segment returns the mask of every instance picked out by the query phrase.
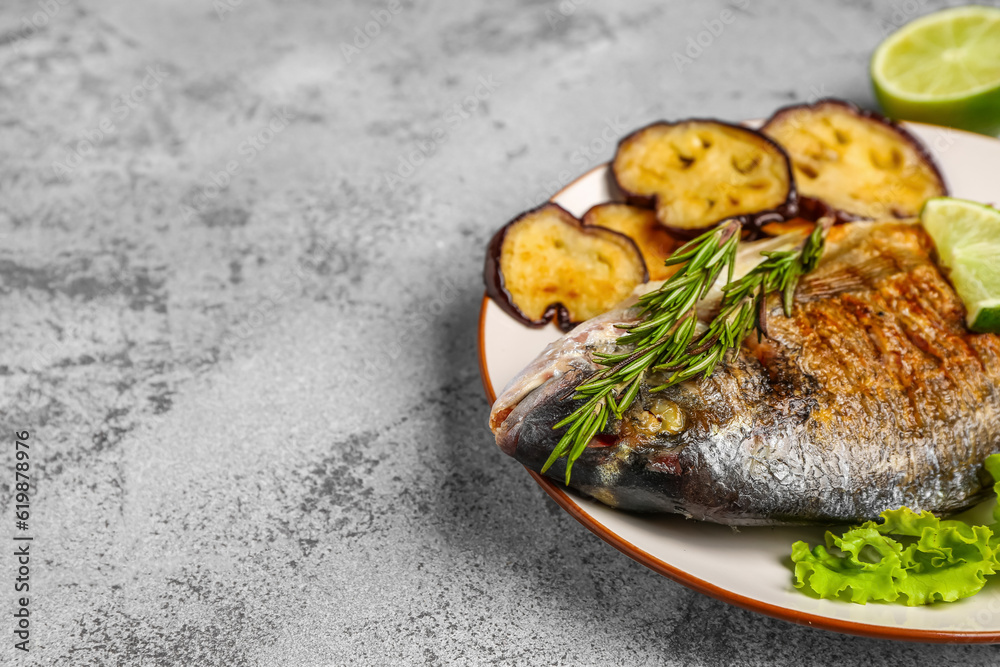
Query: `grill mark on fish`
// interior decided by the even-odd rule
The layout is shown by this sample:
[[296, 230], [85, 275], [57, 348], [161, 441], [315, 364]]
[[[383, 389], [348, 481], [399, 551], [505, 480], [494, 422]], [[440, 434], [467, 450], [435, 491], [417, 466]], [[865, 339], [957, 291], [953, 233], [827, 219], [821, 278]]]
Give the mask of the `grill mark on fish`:
[[[974, 393], [975, 385], [982, 377], [986, 370], [982, 362], [974, 353], [960, 330], [948, 326], [948, 322], [936, 317], [932, 301], [927, 298], [927, 289], [911, 293], [910, 297], [916, 299], [932, 326], [937, 338], [930, 340], [920, 337], [921, 342], [926, 341], [926, 351], [940, 362], [939, 371], [951, 386], [943, 387], [939, 395], [948, 399], [952, 393], [947, 390], [958, 391], [957, 397], [962, 401], [961, 408], [972, 409], [979, 403], [981, 396]], [[955, 313], [954, 322], [960, 319], [964, 321], [964, 311]], [[947, 296], [938, 291], [939, 298], [943, 299]]]
[[[860, 521], [900, 504], [943, 513], [974, 504], [988, 487], [980, 462], [1000, 447], [1000, 337], [965, 331], [963, 305], [931, 260], [932, 244], [921, 228], [903, 223], [856, 223], [831, 230], [821, 265], [798, 286], [794, 316], [786, 319], [776, 296], [767, 301], [770, 339], [752, 336], [708, 378], [690, 381], [653, 395], [646, 390], [659, 378], [651, 377], [637, 396], [635, 410], [644, 410], [657, 398], [674, 401], [686, 415], [686, 429], [678, 434], [651, 435], [637, 430], [629, 418], [614, 420], [573, 466], [572, 486], [612, 506], [639, 511], [676, 512], [691, 517], [736, 525]], [[577, 378], [597, 368], [589, 354], [594, 349], [611, 349], [619, 332], [605, 325], [617, 315], [610, 314], [569, 334], [576, 343], [558, 342], [498, 400], [491, 418], [499, 446], [530, 468], [538, 471], [560, 435], [550, 427], [580, 403], [558, 399]], [[556, 479], [564, 477], [565, 461], [558, 462], [546, 473]], [[624, 309], [617, 317], [635, 317], [634, 309]], [[553, 363], [564, 371], [552, 374]]]

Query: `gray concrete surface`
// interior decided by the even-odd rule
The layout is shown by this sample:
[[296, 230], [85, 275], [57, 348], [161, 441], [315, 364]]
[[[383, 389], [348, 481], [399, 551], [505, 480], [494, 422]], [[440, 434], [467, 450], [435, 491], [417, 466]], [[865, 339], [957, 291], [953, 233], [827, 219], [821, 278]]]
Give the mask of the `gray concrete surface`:
[[[631, 128], [664, 116], [760, 117], [782, 104], [831, 93], [871, 105], [865, 61], [886, 26], [939, 6], [938, 2], [609, 2], [407, 2], [22, 0], [4, 2], [0, 14], [0, 386], [3, 429], [0, 538], [13, 544], [13, 430], [31, 432], [31, 651], [13, 650], [14, 558], [3, 558], [0, 662], [6, 665], [349, 665], [426, 664], [612, 665], [992, 664], [997, 656], [991, 647], [932, 647], [859, 639], [799, 627], [727, 606], [664, 579], [603, 544], [551, 503], [520, 468], [493, 447], [476, 362], [475, 337], [484, 244], [500, 224], [612, 152], [597, 141], [606, 127]], [[688, 63], [674, 57], [725, 10], [734, 18]], [[365, 41], [357, 33], [379, 17], [383, 24]]]

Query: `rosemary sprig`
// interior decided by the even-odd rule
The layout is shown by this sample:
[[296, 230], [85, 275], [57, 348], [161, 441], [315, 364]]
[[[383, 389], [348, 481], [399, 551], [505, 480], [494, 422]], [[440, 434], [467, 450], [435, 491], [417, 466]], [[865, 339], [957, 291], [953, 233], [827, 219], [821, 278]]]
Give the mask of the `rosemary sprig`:
[[[604, 367], [575, 388], [572, 398], [585, 402], [552, 428], [567, 428], [542, 468], [543, 474], [560, 458], [567, 457], [565, 482], [569, 484], [572, 467], [595, 435], [604, 430], [612, 416], [620, 419], [633, 402], [646, 375], [652, 371], [670, 372], [669, 380], [649, 391], [659, 391], [699, 375], [709, 376], [730, 350], [737, 348], [755, 328], [759, 337], [767, 335], [765, 299], [771, 292], [781, 292], [785, 314], [791, 316], [793, 295], [800, 277], [814, 268], [823, 250], [823, 226], [818, 224], [800, 250], [764, 252], [765, 260], [746, 275], [733, 282], [732, 277], [742, 224], [734, 220], [685, 244], [666, 261], [667, 265], [684, 265], [659, 288], [639, 298], [640, 322], [618, 326], [626, 332], [617, 341], [618, 347], [627, 346], [629, 351], [610, 354], [595, 353], [595, 361]], [[695, 339], [697, 320], [696, 305], [706, 294], [724, 269], [729, 271], [720, 310], [702, 334]]]

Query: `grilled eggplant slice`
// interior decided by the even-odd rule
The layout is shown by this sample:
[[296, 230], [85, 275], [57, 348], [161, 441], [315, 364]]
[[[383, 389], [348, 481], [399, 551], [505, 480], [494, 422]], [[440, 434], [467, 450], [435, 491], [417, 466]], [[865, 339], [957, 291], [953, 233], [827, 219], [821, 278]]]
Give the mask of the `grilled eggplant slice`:
[[692, 238], [728, 218], [743, 217], [752, 224], [783, 219], [795, 212], [796, 192], [788, 157], [776, 143], [754, 130], [713, 120], [692, 119], [674, 123], [658, 122], [641, 129], [622, 139], [612, 164], [612, 173], [617, 185], [631, 204], [654, 208], [660, 223], [682, 238]]
[[655, 213], [651, 210], [620, 203], [605, 203], [594, 206], [585, 213], [582, 219], [583, 225], [600, 227], [621, 233], [633, 240], [642, 254], [651, 280], [665, 280], [677, 270], [676, 266], [667, 267], [663, 263], [680, 244], [658, 221]]
[[778, 110], [760, 130], [783, 146], [791, 158], [801, 200], [800, 213], [814, 219], [825, 214], [833, 214], [841, 221], [866, 219], [905, 218], [917, 216], [926, 199], [947, 194], [945, 183], [934, 161], [919, 140], [892, 121], [842, 100], [825, 99], [813, 104], [797, 105]]
[[540, 328], [555, 317], [561, 329], [567, 331], [577, 324], [605, 312], [628, 296], [636, 286], [648, 280], [646, 265], [635, 243], [624, 235], [606, 228], [585, 226], [569, 212], [555, 204], [549, 203], [518, 216], [495, 233], [488, 247], [484, 275], [488, 295], [509, 314], [529, 326]]

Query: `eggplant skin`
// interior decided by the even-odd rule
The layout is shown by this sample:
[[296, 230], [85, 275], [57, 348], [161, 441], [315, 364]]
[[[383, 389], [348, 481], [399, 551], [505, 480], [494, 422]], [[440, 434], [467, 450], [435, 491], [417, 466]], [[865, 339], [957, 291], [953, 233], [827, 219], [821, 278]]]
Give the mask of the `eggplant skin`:
[[[615, 156], [611, 164], [611, 176], [613, 184], [630, 205], [656, 210], [661, 224], [677, 237], [685, 239], [693, 238], [726, 220], [739, 219], [747, 229], [757, 230], [766, 223], [782, 221], [797, 215], [798, 192], [788, 154], [783, 147], [771, 138], [758, 131], [745, 126], [710, 118], [691, 118], [671, 122], [660, 120], [635, 130], [621, 139], [618, 144]], [[694, 227], [675, 224], [662, 216], [658, 210], [660, 195], [638, 192], [623, 181], [619, 166], [619, 158], [629, 145], [642, 139], [642, 135], [651, 130], [688, 126], [692, 128], [699, 125], [709, 127], [713, 125], [744, 135], [779, 157], [784, 166], [782, 177], [787, 189], [783, 201], [757, 210], [723, 215], [717, 218], [711, 217]], [[716, 184], [706, 181], [706, 185], [711, 186]]]
[[[501, 260], [508, 234], [514, 226], [539, 213], [555, 215], [569, 227], [568, 232], [592, 236], [597, 235], [628, 249], [633, 253], [634, 266], [639, 268], [637, 285], [649, 281], [649, 274], [640, 250], [634, 241], [624, 234], [600, 227], [587, 227], [567, 210], [557, 204], [548, 202], [518, 215], [498, 230], [489, 242], [485, 258], [483, 275], [487, 295], [503, 310], [522, 324], [534, 328], [541, 328], [554, 319], [561, 330], [567, 332], [580, 323], [574, 319], [569, 307], [558, 300], [548, 304], [541, 316], [535, 319], [531, 318], [519, 308], [508, 286], [501, 265]], [[618, 298], [606, 304], [609, 309], [618, 303]]]
[[[795, 150], [778, 136], [778, 129], [785, 123], [791, 123], [796, 130], [808, 121], [795, 120], [795, 115], [805, 112], [819, 114], [825, 113], [845, 115], [880, 127], [896, 138], [901, 145], [913, 151], [918, 164], [926, 169], [931, 182], [937, 188], [930, 196], [948, 196], [948, 188], [939, 167], [928, 150], [920, 140], [896, 122], [874, 111], [863, 109], [848, 101], [835, 98], [825, 98], [812, 103], [788, 105], [775, 111], [759, 130], [781, 144], [791, 159], [794, 172], [803, 168], [796, 161], [797, 155]], [[862, 220], [883, 219], [889, 217], [904, 218], [913, 217], [919, 213], [919, 206], [907, 211], [893, 210], [893, 201], [872, 202], [880, 204], [889, 211], [873, 214], [836, 205], [824, 198], [824, 193], [816, 191], [810, 185], [809, 179], [805, 176], [798, 178], [799, 206], [799, 215], [810, 220], [817, 220], [821, 217], [832, 217], [839, 223]], [[862, 179], [863, 173], [853, 168], [842, 183], [838, 183], [833, 194], [839, 195], [863, 184]], [[906, 176], [899, 176], [904, 181]]]

